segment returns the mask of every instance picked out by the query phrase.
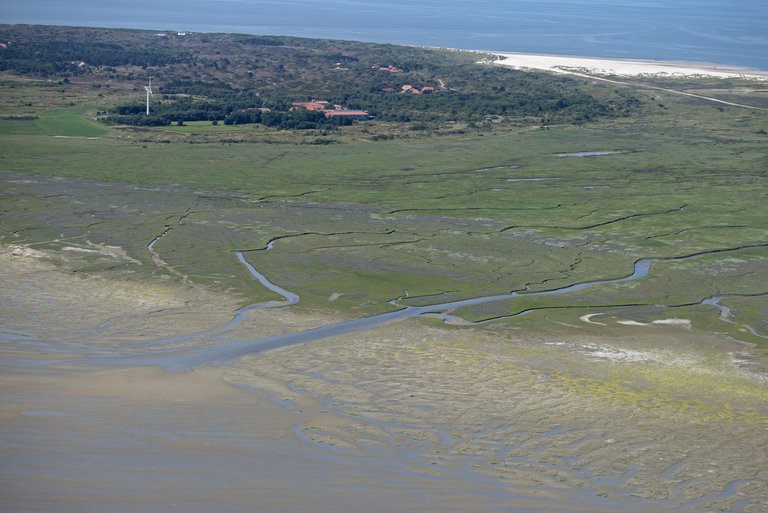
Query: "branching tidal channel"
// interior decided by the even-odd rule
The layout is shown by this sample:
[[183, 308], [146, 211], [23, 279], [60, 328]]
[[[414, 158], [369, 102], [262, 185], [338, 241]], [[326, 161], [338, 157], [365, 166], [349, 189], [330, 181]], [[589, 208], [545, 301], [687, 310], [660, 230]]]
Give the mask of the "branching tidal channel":
[[[350, 320], [293, 333], [267, 337], [229, 341], [203, 346], [157, 350], [134, 356], [119, 355], [109, 356], [98, 356], [84, 360], [77, 360], [78, 364], [106, 366], [160, 366], [175, 371], [185, 371], [209, 364], [225, 364], [243, 356], [292, 345], [320, 340], [326, 338], [370, 329], [386, 323], [427, 315], [439, 315], [447, 322], [455, 322], [456, 318], [448, 313], [460, 308], [530, 297], [567, 294], [599, 285], [626, 282], [642, 279], [648, 275], [653, 264], [659, 260], [686, 260], [716, 253], [732, 252], [755, 247], [768, 247], [768, 243], [704, 251], [687, 255], [662, 259], [645, 258], [635, 261], [633, 272], [625, 277], [584, 282], [545, 291], [531, 292], [515, 292], [448, 302], [425, 306], [402, 306], [397, 302], [403, 298], [393, 299], [390, 304], [400, 309], [391, 312]], [[258, 308], [285, 307], [299, 302], [299, 296], [276, 285], [249, 263], [241, 250], [234, 255], [261, 284], [284, 298], [284, 300], [256, 304], [238, 310], [234, 319], [225, 325], [208, 331], [220, 331], [225, 327], [230, 328], [240, 321], [248, 311]], [[705, 298], [700, 303], [718, 306], [712, 301], [716, 298]]]

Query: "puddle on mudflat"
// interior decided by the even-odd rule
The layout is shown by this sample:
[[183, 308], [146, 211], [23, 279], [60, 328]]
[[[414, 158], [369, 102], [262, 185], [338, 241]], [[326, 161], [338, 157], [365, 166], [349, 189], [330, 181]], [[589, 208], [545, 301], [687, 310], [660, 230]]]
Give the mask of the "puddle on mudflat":
[[509, 182], [532, 182], [549, 181], [553, 181], [562, 180], [562, 178], [552, 177], [540, 177], [536, 178], [509, 178], [504, 181]]
[[562, 158], [567, 157], [590, 157], [610, 155], [623, 154], [628, 153], [625, 151], [581, 151], [583, 152], [565, 153], [560, 153], [555, 155]]

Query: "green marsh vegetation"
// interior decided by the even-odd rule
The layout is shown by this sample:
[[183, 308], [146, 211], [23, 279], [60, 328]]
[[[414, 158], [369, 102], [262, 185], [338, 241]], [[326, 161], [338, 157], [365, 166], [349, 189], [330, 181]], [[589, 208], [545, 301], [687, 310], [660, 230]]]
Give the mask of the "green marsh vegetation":
[[[319, 310], [350, 318], [393, 309], [388, 301], [402, 296], [401, 304], [424, 304], [513, 291], [541, 291], [629, 275], [639, 258], [661, 258], [643, 281], [600, 285], [567, 295], [517, 299], [454, 313], [470, 320], [502, 318], [530, 309], [526, 323], [572, 312], [571, 319], [598, 309], [644, 323], [659, 315], [691, 318], [694, 328], [724, 332], [745, 341], [764, 342], [768, 287], [768, 229], [766, 221], [768, 166], [768, 111], [723, 106], [657, 91], [499, 69], [476, 63], [480, 56], [411, 48], [277, 38], [246, 42], [246, 36], [198, 35], [193, 39], [163, 38], [166, 59], [147, 65], [107, 63], [88, 72], [70, 67], [6, 71], [0, 83], [0, 164], [3, 242], [58, 249], [90, 243], [120, 246], [142, 264], [109, 261], [96, 255], [83, 260], [81, 271], [126, 279], [179, 278], [154, 264], [146, 246], [163, 232], [153, 249], [192, 286], [214, 287], [238, 294], [244, 304], [273, 297], [250, 279], [231, 253], [238, 249], [272, 281], [301, 295], [300, 309]], [[335, 101], [331, 77], [357, 67], [362, 78], [339, 100], [353, 107], [379, 109], [379, 120], [332, 130], [278, 130], [258, 125], [214, 125], [206, 120], [159, 128], [106, 125], [96, 120], [119, 105], [142, 103], [145, 78], [151, 74], [158, 83], [216, 84], [261, 91], [273, 104], [312, 96]], [[410, 82], [442, 79], [452, 91], [438, 102], [440, 91], [405, 105], [405, 97], [373, 99], [371, 80], [404, 80], [403, 76], [369, 73], [372, 63], [403, 66]], [[497, 103], [510, 104], [509, 90], [498, 90], [504, 80], [519, 90], [537, 85], [579, 96], [571, 105], [591, 105], [589, 111], [565, 108], [531, 116], [526, 108], [504, 112]], [[664, 82], [663, 87], [687, 89], [759, 107], [766, 85], [750, 82]], [[188, 54], [188, 40], [205, 50], [212, 40], [260, 50], [252, 62], [241, 62], [227, 52]], [[136, 31], [99, 31], [103, 43], [146, 50], [147, 35]], [[722, 302], [732, 309], [734, 323], [721, 322], [717, 308], [698, 303], [717, 294], [737, 296]], [[490, 90], [476, 90], [471, 101], [462, 101], [480, 77], [492, 77]], [[559, 157], [583, 151], [612, 153], [593, 157]], [[728, 250], [685, 261], [673, 258], [716, 250]], [[83, 37], [85, 29], [62, 29], [62, 36]], [[278, 73], [287, 73], [279, 87], [268, 84]], [[408, 110], [401, 121], [387, 109]], [[446, 101], [462, 107], [452, 113]]]

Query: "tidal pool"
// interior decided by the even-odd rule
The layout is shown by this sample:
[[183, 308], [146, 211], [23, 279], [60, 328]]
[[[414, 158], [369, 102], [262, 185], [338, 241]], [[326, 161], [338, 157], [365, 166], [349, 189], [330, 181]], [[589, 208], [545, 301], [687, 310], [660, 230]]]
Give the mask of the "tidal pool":
[[581, 151], [583, 152], [567, 153], [563, 153], [557, 154], [555, 155], [562, 158], [565, 157], [589, 157], [610, 155], [627, 153], [622, 151]]

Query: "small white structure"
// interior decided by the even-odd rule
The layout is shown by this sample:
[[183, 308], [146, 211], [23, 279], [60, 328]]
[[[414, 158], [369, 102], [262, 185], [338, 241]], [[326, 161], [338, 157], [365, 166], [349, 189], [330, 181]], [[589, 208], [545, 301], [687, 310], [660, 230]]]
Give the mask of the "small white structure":
[[151, 87], [151, 76], [149, 79], [149, 85], [144, 87], [146, 91], [146, 115], [150, 115], [150, 97], [154, 95], [153, 94]]

